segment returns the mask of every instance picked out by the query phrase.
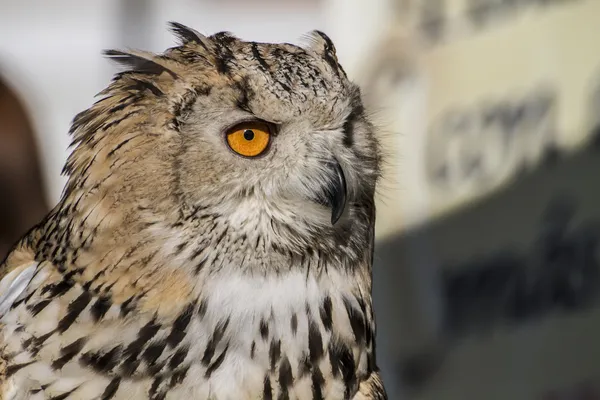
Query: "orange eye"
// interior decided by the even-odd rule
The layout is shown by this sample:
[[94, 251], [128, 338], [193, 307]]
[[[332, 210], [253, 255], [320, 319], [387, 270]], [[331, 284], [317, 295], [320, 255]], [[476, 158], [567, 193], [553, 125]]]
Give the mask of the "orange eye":
[[261, 122], [243, 122], [231, 128], [226, 137], [228, 145], [232, 150], [240, 155], [247, 157], [255, 157], [262, 154], [267, 148], [270, 142], [271, 136], [271, 131], [268, 124]]

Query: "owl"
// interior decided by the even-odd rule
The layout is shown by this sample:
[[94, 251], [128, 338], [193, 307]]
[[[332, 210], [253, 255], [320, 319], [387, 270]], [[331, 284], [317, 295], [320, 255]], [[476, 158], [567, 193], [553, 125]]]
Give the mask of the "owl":
[[374, 195], [381, 165], [377, 138], [362, 103], [360, 89], [350, 81], [338, 62], [333, 42], [321, 31], [310, 32], [302, 46], [244, 41], [225, 31], [207, 37], [179, 23], [169, 23], [180, 43], [161, 54], [107, 50], [106, 55], [124, 66], [92, 106], [75, 117], [71, 126], [72, 151], [62, 172], [69, 177], [60, 200], [53, 210], [17, 243], [0, 268], [0, 398], [5, 399], [69, 399], [330, 400], [378, 400], [387, 399], [375, 358], [375, 322], [371, 297], [375, 210]]

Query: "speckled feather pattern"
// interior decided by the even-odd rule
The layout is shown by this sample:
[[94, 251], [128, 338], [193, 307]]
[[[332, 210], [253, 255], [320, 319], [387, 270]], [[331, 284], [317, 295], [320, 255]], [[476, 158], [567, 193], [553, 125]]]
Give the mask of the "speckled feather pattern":
[[[315, 400], [387, 400], [378, 371], [375, 354], [375, 322], [371, 298], [371, 275], [375, 213], [373, 197], [380, 164], [377, 140], [363, 108], [359, 88], [350, 82], [337, 60], [333, 43], [323, 32], [311, 32], [305, 46], [245, 42], [224, 31], [208, 37], [174, 22], [172, 28], [182, 42], [162, 54], [110, 51], [106, 54], [127, 67], [115, 77], [96, 103], [75, 117], [72, 127], [73, 150], [63, 170], [69, 179], [57, 207], [19, 242], [0, 268], [0, 399], [86, 399]], [[254, 159], [241, 158], [226, 147], [223, 133], [229, 126], [254, 117], [277, 125], [268, 154]], [[315, 200], [331, 184], [331, 170], [327, 166], [335, 156], [348, 181], [348, 202], [341, 220], [332, 226], [329, 207]]]

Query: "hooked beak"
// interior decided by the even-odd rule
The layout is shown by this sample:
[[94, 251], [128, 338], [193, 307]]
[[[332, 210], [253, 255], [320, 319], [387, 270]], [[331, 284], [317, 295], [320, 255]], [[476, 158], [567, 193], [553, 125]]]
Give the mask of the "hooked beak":
[[338, 161], [334, 160], [332, 164], [333, 174], [331, 183], [328, 191], [329, 197], [329, 202], [332, 210], [331, 219], [332, 225], [335, 225], [342, 215], [346, 206], [347, 198], [347, 185], [344, 173]]

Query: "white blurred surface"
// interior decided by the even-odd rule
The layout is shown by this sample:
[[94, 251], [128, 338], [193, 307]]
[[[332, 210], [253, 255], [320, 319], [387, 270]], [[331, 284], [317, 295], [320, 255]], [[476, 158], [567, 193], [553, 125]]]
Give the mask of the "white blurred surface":
[[[68, 131], [72, 118], [94, 102], [94, 95], [107, 85], [117, 67], [102, 57], [101, 50], [108, 48], [142, 47], [146, 50], [160, 52], [174, 45], [174, 39], [167, 26], [167, 22], [173, 20], [190, 26], [206, 34], [227, 30], [244, 39], [262, 41], [298, 42], [304, 34], [313, 29], [326, 29], [321, 3], [317, 1], [232, 1], [191, 0], [169, 1], [156, 0], [123, 2], [116, 0], [104, 0], [100, 2], [85, 2], [73, 0], [33, 1], [0, 0], [0, 73], [24, 101], [30, 113], [38, 136], [44, 176], [51, 204], [58, 200], [65, 181], [60, 172], [68, 153], [69, 138]], [[125, 3], [129, 14], [123, 15]]]
[[113, 0], [86, 3], [70, 0], [57, 0], [52, 2], [34, 1], [28, 2], [0, 1], [0, 72], [26, 104], [38, 136], [44, 176], [50, 201], [55, 203], [65, 181], [59, 174], [67, 154], [69, 124], [74, 115], [92, 103], [93, 97], [109, 79], [111, 71], [107, 61], [100, 56], [100, 50], [118, 41], [113, 24], [117, 1]]

